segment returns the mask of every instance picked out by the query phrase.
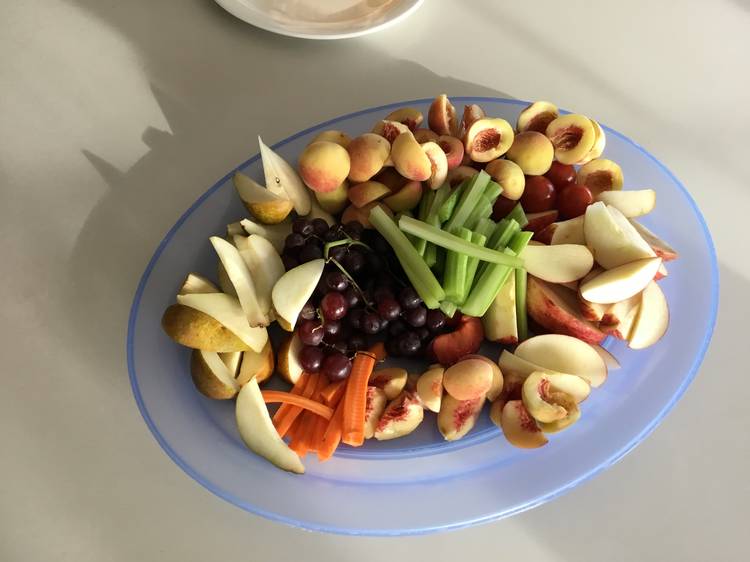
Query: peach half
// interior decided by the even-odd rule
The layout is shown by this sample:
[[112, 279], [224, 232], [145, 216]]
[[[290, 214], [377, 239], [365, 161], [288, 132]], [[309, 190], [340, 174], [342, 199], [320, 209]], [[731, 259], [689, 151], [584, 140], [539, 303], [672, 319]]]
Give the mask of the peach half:
[[514, 139], [514, 131], [508, 122], [500, 118], [485, 118], [475, 121], [467, 130], [464, 137], [465, 152], [474, 162], [488, 162], [505, 154], [512, 144]]
[[484, 404], [484, 396], [472, 399], [462, 400], [457, 399], [446, 392], [443, 397], [437, 419], [438, 427], [439, 431], [447, 441], [452, 441], [460, 439], [468, 433], [474, 426], [478, 418]]
[[376, 123], [371, 132], [385, 138], [388, 142], [392, 144], [396, 137], [405, 132], [410, 132], [410, 129], [405, 125], [396, 121], [382, 120]]
[[389, 156], [391, 147], [389, 142], [383, 137], [377, 134], [371, 133], [367, 133], [353, 139], [349, 144], [347, 150], [350, 160], [350, 167], [348, 178], [353, 182], [364, 182], [369, 180], [379, 172], [383, 167]]
[[604, 191], [621, 190], [623, 186], [623, 173], [621, 167], [616, 163], [611, 160], [602, 158], [597, 158], [583, 165], [577, 172], [576, 183], [587, 187], [595, 198]]
[[455, 187], [467, 179], [471, 178], [479, 172], [478, 170], [470, 166], [461, 165], [449, 171], [446, 179], [451, 187]]
[[462, 141], [455, 137], [447, 135], [443, 135], [436, 138], [435, 141], [445, 153], [446, 157], [448, 170], [452, 170], [460, 166], [463, 160], [465, 150]]
[[348, 151], [340, 145], [329, 141], [318, 141], [307, 146], [300, 156], [298, 161], [300, 175], [307, 186], [314, 191], [323, 193], [336, 190], [347, 177], [350, 170], [350, 159]]
[[445, 94], [441, 94], [435, 98], [430, 107], [428, 113], [428, 123], [430, 129], [439, 135], [456, 135], [458, 131], [458, 126], [455, 108]]
[[556, 160], [564, 164], [575, 164], [584, 159], [593, 148], [596, 138], [596, 133], [591, 121], [588, 117], [578, 114], [568, 114], [559, 117], [550, 122], [545, 133], [554, 146]]
[[414, 131], [419, 127], [423, 120], [423, 116], [421, 112], [415, 108], [406, 107], [395, 110], [385, 117], [385, 121], [391, 121], [398, 122], [408, 127], [410, 131]]
[[538, 448], [548, 443], [547, 439], [537, 423], [527, 410], [522, 400], [512, 400], [505, 403], [502, 410], [500, 422], [504, 434], [507, 440], [513, 445], [520, 448]]
[[431, 164], [431, 174], [427, 182], [428, 186], [432, 189], [437, 189], [445, 183], [447, 176], [448, 169], [447, 156], [442, 147], [438, 144], [434, 142], [428, 142], [421, 145]]
[[519, 133], [527, 131], [534, 131], [544, 133], [548, 125], [559, 116], [559, 110], [554, 104], [544, 101], [536, 101], [531, 104], [522, 110], [518, 117], [516, 129]]
[[315, 136], [311, 142], [312, 143], [320, 141], [325, 141], [332, 142], [341, 146], [347, 148], [352, 139], [350, 136], [342, 131], [336, 130], [326, 130]]
[[355, 207], [361, 208], [370, 203], [383, 198], [391, 193], [390, 189], [386, 186], [376, 181], [365, 181], [365, 182], [354, 185], [348, 190], [348, 198]]
[[543, 175], [550, 169], [554, 156], [554, 148], [550, 140], [542, 133], [534, 131], [527, 131], [516, 135], [513, 142], [506, 155], [506, 158], [514, 162], [522, 169], [524, 174], [529, 175]]
[[516, 163], [510, 160], [502, 159], [491, 160], [485, 167], [485, 170], [491, 177], [496, 182], [503, 188], [502, 195], [508, 199], [516, 201], [522, 196], [525, 188], [525, 177], [522, 168]]
[[[422, 147], [416, 140], [410, 131], [401, 134], [393, 141], [391, 155], [396, 170], [405, 178], [416, 181], [425, 181], [431, 178], [433, 171], [433, 166], [432, 162]], [[442, 150], [437, 147], [443, 155]]]
[[433, 131], [429, 129], [423, 128], [419, 128], [413, 131], [415, 138], [420, 144], [427, 142], [436, 141], [439, 137], [439, 135]]
[[423, 192], [422, 183], [417, 181], [409, 181], [395, 193], [389, 195], [382, 199], [382, 203], [389, 207], [394, 212], [404, 212], [412, 210], [419, 204]]

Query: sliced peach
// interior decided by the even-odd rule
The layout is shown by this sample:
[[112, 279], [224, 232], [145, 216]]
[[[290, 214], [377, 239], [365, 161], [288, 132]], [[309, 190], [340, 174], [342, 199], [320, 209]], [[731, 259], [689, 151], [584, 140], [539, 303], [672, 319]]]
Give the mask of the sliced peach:
[[400, 175], [396, 169], [392, 167], [387, 167], [382, 170], [372, 179], [385, 185], [394, 193], [400, 190], [409, 180]]
[[599, 123], [594, 120], [590, 120], [595, 132], [595, 139], [593, 147], [585, 157], [577, 163], [582, 165], [587, 163], [594, 159], [599, 158], [603, 153], [606, 143], [606, 136]]
[[372, 133], [382, 136], [392, 144], [396, 137], [405, 132], [410, 132], [409, 128], [405, 125], [396, 121], [391, 121], [381, 120], [373, 128]]
[[368, 386], [365, 413], [365, 420], [364, 437], [367, 439], [374, 437], [376, 427], [387, 405], [387, 399], [383, 390], [373, 386]]
[[561, 420], [567, 416], [569, 409], [587, 398], [590, 393], [590, 385], [579, 376], [567, 374], [552, 374], [542, 371], [535, 371], [528, 376], [523, 384], [522, 399], [528, 411], [537, 421], [545, 423]]
[[326, 212], [334, 214], [340, 213], [346, 206], [348, 202], [348, 195], [349, 185], [346, 180], [335, 189], [326, 193], [315, 192], [315, 197], [320, 207]]
[[580, 419], [581, 413], [577, 405], [573, 402], [567, 400], [567, 397], [563, 396], [557, 400], [566, 405], [567, 414], [564, 418], [548, 423], [539, 422], [538, 425], [541, 430], [546, 434], [559, 432], [574, 424], [574, 423]]
[[512, 144], [514, 139], [514, 132], [509, 123], [503, 119], [497, 118], [485, 118], [475, 121], [467, 130], [464, 137], [465, 151], [474, 162], [488, 162], [505, 154]]
[[576, 183], [588, 187], [594, 197], [605, 191], [616, 190], [621, 190], [623, 186], [623, 173], [621, 167], [616, 163], [610, 160], [601, 158], [596, 158], [585, 164], [578, 170], [576, 178]]
[[374, 201], [381, 199], [386, 196], [391, 194], [390, 188], [376, 181], [365, 181], [365, 182], [354, 185], [348, 190], [348, 198], [355, 207], [360, 208]]
[[350, 159], [347, 150], [340, 145], [329, 141], [318, 141], [307, 146], [299, 157], [299, 172], [306, 185], [316, 192], [327, 192], [336, 190], [347, 177], [350, 170]]
[[423, 128], [419, 128], [413, 131], [416, 140], [421, 144], [427, 142], [436, 142], [440, 135], [429, 129]]
[[363, 182], [369, 180], [382, 169], [390, 153], [390, 143], [383, 137], [377, 134], [371, 133], [367, 133], [353, 139], [350, 143], [347, 149], [350, 159], [350, 169], [348, 177], [353, 182]]
[[416, 386], [416, 392], [425, 408], [436, 413], [440, 411], [440, 407], [443, 394], [443, 378], [444, 370], [442, 366], [436, 366], [429, 369], [422, 374], [417, 381]]
[[596, 139], [596, 133], [590, 119], [585, 116], [577, 114], [567, 114], [559, 117], [550, 122], [545, 133], [554, 146], [556, 159], [563, 164], [576, 164], [586, 156], [593, 147]]
[[421, 145], [417, 143], [412, 133], [407, 131], [401, 134], [393, 141], [391, 155], [393, 161], [396, 169], [403, 177], [416, 181], [425, 181], [431, 178], [433, 171], [432, 166], [432, 162], [423, 149]]
[[544, 133], [548, 125], [559, 116], [559, 110], [554, 104], [544, 101], [537, 101], [524, 108], [519, 114], [517, 122], [516, 130], [520, 133], [528, 131], [534, 131]]
[[383, 210], [388, 216], [393, 217], [393, 214], [391, 210], [381, 202], [377, 201], [373, 201], [359, 208], [351, 205], [344, 210], [341, 217], [341, 223], [344, 224], [354, 221], [359, 222], [365, 228], [370, 229], [372, 226], [369, 220], [370, 211], [377, 206], [383, 209]]
[[394, 212], [404, 212], [415, 208], [419, 203], [421, 199], [423, 190], [421, 182], [415, 181], [409, 181], [400, 189], [396, 192], [384, 198], [382, 202]]
[[385, 121], [393, 121], [398, 122], [408, 127], [411, 131], [415, 131], [423, 121], [423, 116], [421, 112], [415, 108], [407, 107], [395, 110], [385, 117]]
[[522, 196], [525, 186], [525, 178], [524, 173], [520, 166], [511, 160], [501, 159], [497, 159], [490, 162], [485, 166], [485, 170], [491, 177], [496, 182], [503, 188], [502, 195], [508, 199], [516, 201]]
[[467, 359], [477, 359], [486, 362], [491, 368], [493, 372], [492, 384], [486, 394], [487, 399], [490, 401], [494, 401], [501, 393], [503, 389], [504, 381], [502, 372], [498, 364], [491, 359], [483, 355], [473, 354], [464, 357]]
[[452, 441], [460, 439], [468, 433], [474, 426], [478, 418], [484, 404], [484, 396], [467, 400], [460, 400], [455, 398], [446, 392], [443, 397], [440, 409], [437, 416], [438, 429], [447, 441]]
[[332, 142], [341, 146], [347, 148], [352, 139], [350, 136], [342, 131], [336, 130], [326, 130], [315, 136], [311, 142], [311, 144], [318, 141], [325, 141]]
[[399, 368], [382, 368], [374, 371], [370, 376], [368, 384], [382, 389], [385, 393], [387, 399], [392, 400], [404, 390], [407, 380], [408, 373], [405, 369]]
[[445, 389], [450, 395], [459, 400], [467, 400], [484, 397], [492, 385], [493, 379], [493, 369], [486, 361], [478, 359], [471, 358], [461, 360], [450, 367], [446, 370], [443, 376], [443, 385]]
[[522, 169], [524, 174], [529, 175], [543, 175], [550, 169], [554, 156], [554, 148], [550, 140], [542, 133], [534, 131], [527, 131], [516, 135], [513, 142], [506, 155], [506, 158], [516, 163]]
[[431, 164], [431, 174], [427, 182], [428, 186], [432, 189], [437, 189], [445, 183], [447, 176], [448, 169], [447, 156], [441, 146], [434, 142], [428, 142], [421, 145]]
[[408, 434], [415, 430], [422, 421], [424, 416], [424, 410], [418, 398], [414, 393], [405, 391], [388, 404], [379, 421], [375, 429], [374, 436], [377, 440], [388, 440], [400, 437]]
[[458, 126], [455, 108], [444, 93], [435, 98], [430, 107], [428, 113], [428, 122], [430, 129], [439, 135], [456, 135], [458, 131]]
[[448, 171], [447, 180], [450, 186], [454, 187], [475, 175], [480, 171], [470, 166], [462, 165]]
[[464, 146], [460, 139], [446, 134], [436, 138], [437, 143], [444, 152], [446, 156], [448, 170], [452, 170], [460, 166], [464, 156]]
[[526, 408], [521, 400], [510, 400], [504, 405], [501, 415], [501, 427], [506, 438], [512, 445], [521, 448], [537, 448], [547, 444], [548, 440]]
[[508, 401], [502, 398], [498, 398], [491, 403], [489, 414], [490, 419], [498, 428], [502, 428], [501, 422], [502, 416], [502, 409], [507, 402]]
[[474, 123], [478, 120], [486, 117], [486, 112], [478, 105], [476, 104], [464, 105], [463, 120], [462, 118], [461, 128], [464, 133], [473, 123]]
[[429, 354], [437, 360], [441, 365], [452, 365], [465, 356], [477, 352], [484, 338], [484, 331], [480, 318], [462, 315], [454, 331], [442, 334], [433, 339], [429, 348]]

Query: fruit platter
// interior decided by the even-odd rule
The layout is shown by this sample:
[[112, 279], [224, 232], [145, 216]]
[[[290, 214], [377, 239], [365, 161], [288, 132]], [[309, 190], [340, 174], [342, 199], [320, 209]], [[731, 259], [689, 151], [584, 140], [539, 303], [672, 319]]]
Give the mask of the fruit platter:
[[[567, 113], [549, 102], [439, 97], [368, 110], [321, 125], [271, 147], [258, 136], [258, 155], [223, 179], [199, 200], [167, 235], [142, 278], [131, 315], [128, 345], [129, 370], [140, 409], [160, 443], [182, 468], [217, 494], [249, 510], [307, 528], [356, 533], [390, 534], [450, 528], [505, 516], [546, 501], [618, 459], [649, 433], [688, 385], [703, 356], [715, 317], [715, 258], [702, 218], [682, 186], [644, 150], [583, 113]], [[326, 506], [311, 507], [306, 500], [346, 498], [361, 515], [348, 519]], [[417, 504], [382, 522], [374, 511], [405, 497], [419, 497]], [[455, 513], [429, 506], [445, 493], [461, 496]], [[464, 499], [490, 482], [502, 488], [472, 503]], [[692, 300], [694, 329], [676, 324]], [[706, 291], [695, 294], [696, 275], [705, 280]], [[274, 489], [293, 497], [270, 499]], [[667, 364], [675, 375], [657, 377]], [[687, 345], [675, 359], [676, 341]], [[153, 324], [142, 328], [147, 308]]]

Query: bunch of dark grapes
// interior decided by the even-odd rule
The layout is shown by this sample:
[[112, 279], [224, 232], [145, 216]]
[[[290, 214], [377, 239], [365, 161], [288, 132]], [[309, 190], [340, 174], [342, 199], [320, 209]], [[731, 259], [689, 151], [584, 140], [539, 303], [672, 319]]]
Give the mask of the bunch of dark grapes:
[[356, 352], [379, 340], [385, 340], [388, 355], [414, 357], [423, 353], [430, 340], [445, 329], [446, 316], [438, 310], [428, 310], [416, 292], [409, 284], [390, 247], [380, 234], [373, 230], [365, 230], [358, 221], [329, 227], [325, 220], [297, 218], [292, 224], [292, 232], [286, 239], [282, 259], [287, 270], [306, 262], [324, 257], [326, 243], [342, 241], [340, 245], [330, 245], [323, 274], [316, 290], [301, 312], [296, 331], [304, 346], [300, 354], [301, 366], [308, 372], [323, 372], [332, 382], [347, 378], [351, 370], [351, 360]]

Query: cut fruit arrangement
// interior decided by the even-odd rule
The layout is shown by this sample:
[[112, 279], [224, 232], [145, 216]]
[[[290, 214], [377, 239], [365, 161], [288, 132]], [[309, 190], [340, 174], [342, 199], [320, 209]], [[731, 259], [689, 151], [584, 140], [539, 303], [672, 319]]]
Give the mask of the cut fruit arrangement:
[[[519, 113], [515, 128], [504, 119], [487, 116], [479, 105], [466, 106], [461, 119], [445, 94], [434, 99], [426, 118], [415, 108], [398, 108], [355, 138], [336, 130], [320, 132], [301, 153], [296, 168], [258, 139], [266, 186], [237, 171], [233, 179], [237, 193], [252, 217], [228, 225], [226, 237], [209, 237], [217, 256], [216, 283], [191, 272], [161, 320], [164, 331], [176, 342], [193, 349], [189, 369], [197, 390], [211, 399], [236, 399], [236, 420], [240, 436], [250, 449], [286, 471], [304, 473], [303, 457], [313, 452], [321, 462], [330, 458], [341, 443], [358, 448], [368, 439], [389, 440], [412, 433], [432, 413], [445, 440], [459, 440], [473, 428], [486, 402], [490, 404], [490, 417], [515, 447], [537, 448], [581, 417], [580, 403], [620, 365], [600, 344], [609, 335], [625, 340], [633, 350], [653, 346], [667, 331], [669, 308], [657, 281], [668, 274], [663, 262], [678, 258], [676, 250], [636, 220], [654, 210], [657, 194], [651, 189], [623, 190], [623, 172], [617, 163], [602, 157], [607, 138], [598, 123], [580, 114], [561, 115], [551, 102], [534, 102]], [[397, 366], [379, 366], [388, 356], [424, 359], [424, 373], [416, 376]], [[485, 339], [504, 347], [497, 361], [477, 354]], [[286, 334], [275, 351], [267, 330], [275, 321]], [[260, 389], [269, 378], [287, 386], [287, 390]]]

